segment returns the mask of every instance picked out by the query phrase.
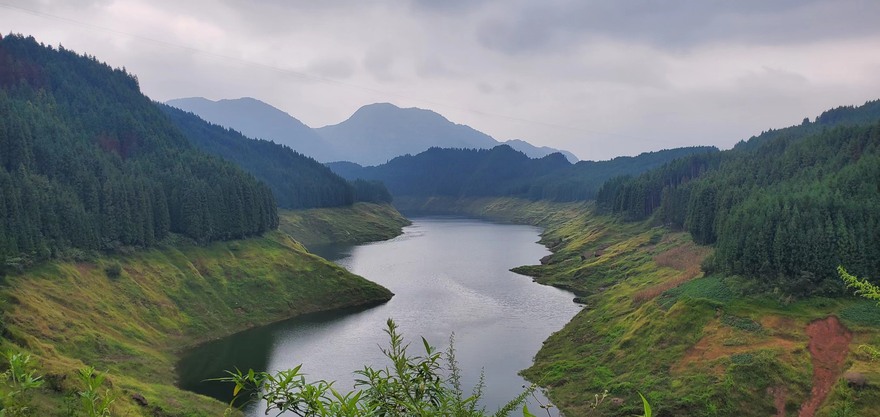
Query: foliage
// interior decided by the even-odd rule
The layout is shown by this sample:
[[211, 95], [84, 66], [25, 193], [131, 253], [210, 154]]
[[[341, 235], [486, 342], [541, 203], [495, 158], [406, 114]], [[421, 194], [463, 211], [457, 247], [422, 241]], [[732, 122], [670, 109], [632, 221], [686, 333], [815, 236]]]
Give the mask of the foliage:
[[[224, 406], [215, 400], [188, 392], [171, 384], [178, 378], [176, 365], [181, 348], [249, 328], [312, 312], [344, 307], [374, 305], [388, 300], [392, 294], [387, 290], [309, 253], [297, 242], [280, 232], [272, 232], [263, 237], [204, 245], [181, 243], [176, 246], [137, 251], [125, 256], [99, 256], [94, 264], [56, 261], [46, 262], [17, 276], [6, 276], [7, 285], [0, 288], [0, 299], [16, 301], [3, 305], [4, 337], [7, 343], [18, 343], [35, 358], [40, 358], [41, 370], [58, 388], [40, 390], [33, 405], [38, 415], [56, 415], [50, 411], [63, 409], [66, 393], [85, 387], [74, 378], [81, 362], [97, 367], [107, 376], [103, 386], [114, 392], [113, 414], [121, 416], [221, 416]], [[117, 280], [108, 280], [101, 265], [119, 262], [125, 271]], [[134, 392], [149, 400], [149, 407], [141, 407], [131, 398]], [[80, 408], [80, 397], [75, 395], [75, 407]]]
[[837, 270], [840, 277], [849, 288], [853, 288], [856, 294], [870, 300], [874, 300], [880, 302], [880, 287], [874, 285], [866, 280], [859, 279], [858, 277], [851, 275], [842, 266], [838, 266]]
[[709, 268], [713, 271], [744, 276], [758, 284], [753, 289], [760, 291], [779, 291], [796, 296], [816, 294], [838, 294], [842, 291], [835, 269], [842, 262], [859, 274], [872, 274], [880, 270], [880, 241], [876, 234], [880, 218], [880, 143], [880, 100], [855, 108], [838, 108], [825, 113], [814, 122], [767, 132], [724, 152], [688, 156], [636, 177], [620, 177], [608, 180], [599, 191], [596, 204], [603, 210], [621, 214], [627, 220], [641, 220], [653, 217], [674, 228], [685, 228], [699, 244], [715, 244], [716, 251]]
[[357, 201], [371, 201], [376, 202], [381, 198], [371, 194], [380, 192], [385, 188], [380, 184], [372, 184], [360, 190], [357, 184], [350, 184], [322, 164], [287, 147], [265, 139], [251, 139], [234, 130], [206, 122], [194, 114], [160, 103], [155, 103], [183, 133], [194, 146], [210, 154], [216, 155], [240, 166], [268, 185], [271, 189], [280, 207], [290, 209], [348, 206]]
[[126, 246], [151, 247], [175, 232], [201, 242], [254, 236], [277, 227], [276, 205], [270, 189], [231, 164], [199, 152], [140, 91], [135, 77], [120, 69], [113, 69], [91, 57], [38, 44], [34, 39], [9, 34], [0, 41], [0, 220], [0, 258], [20, 267], [16, 259], [40, 260], [60, 256], [69, 248], [85, 250], [114, 250]]
[[9, 351], [5, 354], [9, 368], [2, 375], [4, 386], [2, 391], [0, 391], [0, 416], [5, 417], [12, 417], [27, 416], [32, 414], [30, 407], [30, 397], [31, 391], [41, 387], [44, 382], [40, 376], [36, 376], [34, 370], [30, 369], [30, 355]]
[[[228, 372], [230, 376], [218, 379], [234, 383], [233, 392], [235, 396], [230, 406], [242, 395], [250, 395], [250, 401], [266, 402], [265, 414], [290, 412], [298, 416], [424, 416], [483, 416], [488, 415], [477, 406], [482, 390], [482, 382], [476, 386], [472, 395], [465, 397], [461, 389], [460, 372], [451, 346], [445, 356], [422, 338], [423, 356], [412, 355], [408, 353], [409, 346], [398, 332], [396, 324], [389, 318], [386, 331], [390, 339], [389, 347], [381, 350], [391, 363], [391, 368], [377, 369], [367, 366], [355, 373], [361, 377], [355, 381], [357, 390], [344, 394], [337, 391], [327, 381], [306, 382], [304, 375], [300, 372], [301, 366], [271, 374], [266, 372], [242, 371]], [[505, 416], [524, 403], [534, 386], [497, 411], [493, 416]], [[445, 357], [450, 374], [446, 377], [442, 371], [442, 359]], [[529, 416], [528, 408], [524, 407], [523, 416]]]
[[[844, 267], [838, 265], [838, 272], [840, 277], [849, 288], [855, 288], [855, 293], [869, 300], [880, 301], [880, 287], [876, 286], [865, 280], [860, 279], [857, 277], [849, 274]], [[880, 350], [873, 346], [867, 345], [861, 345], [858, 349], [871, 356], [872, 360], [880, 360]]]
[[315, 245], [340, 244], [356, 244], [389, 239], [402, 234], [402, 227], [410, 224], [409, 220], [402, 216], [393, 206], [386, 204], [376, 204], [359, 202], [349, 207], [327, 208], [290, 211], [282, 210], [279, 214], [279, 230], [288, 234], [307, 247], [311, 248]]
[[99, 388], [103, 385], [105, 379], [105, 375], [96, 373], [94, 367], [86, 367], [80, 369], [77, 376], [81, 383], [85, 386], [85, 390], [78, 392], [81, 402], [81, 406], [83, 411], [87, 417], [111, 417], [110, 406], [116, 400], [107, 389], [103, 395], [98, 392]]
[[392, 196], [382, 182], [374, 180], [369, 180], [356, 179], [350, 182], [354, 188], [355, 200], [358, 201], [376, 203], [384, 203], [388, 204], [392, 202]]
[[562, 154], [556, 153], [537, 159], [532, 159], [506, 145], [501, 145], [491, 149], [448, 149], [432, 148], [416, 155], [404, 155], [376, 167], [363, 167], [350, 163], [335, 163], [327, 164], [336, 172], [348, 179], [382, 180], [395, 197], [516, 197], [534, 201], [545, 200], [561, 202], [582, 201], [594, 198], [597, 190], [604, 181], [618, 175], [640, 173], [679, 157], [695, 153], [712, 152], [718, 149], [707, 147], [682, 148], [645, 153], [635, 157], [621, 157], [608, 161], [582, 161], [572, 166]]

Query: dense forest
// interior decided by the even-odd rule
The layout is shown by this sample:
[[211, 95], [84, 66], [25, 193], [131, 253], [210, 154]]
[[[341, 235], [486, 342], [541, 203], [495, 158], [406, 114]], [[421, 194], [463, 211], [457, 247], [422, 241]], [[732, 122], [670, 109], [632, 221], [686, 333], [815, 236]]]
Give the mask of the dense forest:
[[688, 230], [696, 242], [716, 245], [715, 257], [705, 267], [750, 278], [756, 290], [779, 289], [794, 295], [833, 294], [842, 290], [836, 271], [838, 264], [864, 277], [877, 276], [880, 269], [880, 118], [880, 101], [871, 101], [860, 107], [843, 107], [827, 111], [811, 122], [807, 119], [799, 126], [765, 132], [721, 153], [689, 156], [635, 177], [618, 177], [607, 182], [600, 190], [597, 201], [600, 208], [623, 215], [634, 221], [654, 216], [669, 226]]
[[149, 246], [175, 232], [202, 242], [255, 235], [277, 227], [278, 219], [271, 189], [231, 164], [198, 151], [148, 98], [140, 93], [137, 79], [124, 69], [114, 69], [91, 57], [37, 43], [33, 38], [11, 35], [0, 39], [0, 197], [0, 266], [20, 266], [31, 261], [83, 250], [103, 250], [126, 246]]
[[536, 159], [532, 159], [506, 145], [501, 145], [491, 149], [449, 149], [433, 148], [419, 154], [397, 157], [385, 164], [373, 167], [365, 167], [349, 162], [332, 163], [327, 165], [344, 178], [382, 181], [388, 188], [392, 195], [422, 197], [434, 196], [467, 197], [509, 196], [533, 200], [570, 201], [592, 200], [604, 181], [615, 176], [625, 174], [637, 174], [662, 165], [676, 158], [689, 155], [717, 152], [715, 147], [703, 147], [683, 148], [646, 153], [633, 157], [621, 157], [608, 161], [582, 161], [572, 165], [560, 152]]
[[267, 140], [249, 138], [236, 131], [209, 123], [191, 113], [167, 105], [156, 103], [162, 110], [195, 146], [204, 151], [235, 163], [268, 185], [273, 192], [279, 207], [290, 209], [347, 206], [356, 201], [383, 202], [391, 202], [390, 195], [381, 183], [360, 181], [355, 183], [349, 183], [322, 164], [287, 147]]

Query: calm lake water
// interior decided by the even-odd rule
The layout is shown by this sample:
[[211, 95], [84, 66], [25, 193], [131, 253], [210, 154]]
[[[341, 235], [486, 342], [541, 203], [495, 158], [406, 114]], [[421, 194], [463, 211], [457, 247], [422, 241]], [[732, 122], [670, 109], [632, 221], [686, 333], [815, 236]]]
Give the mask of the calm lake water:
[[[389, 303], [366, 309], [344, 310], [306, 316], [243, 332], [199, 347], [187, 353], [178, 366], [180, 384], [183, 388], [229, 401], [232, 386], [202, 381], [223, 375], [224, 369], [282, 370], [302, 364], [308, 380], [336, 381], [334, 386], [341, 391], [353, 388], [354, 372], [367, 364], [382, 368], [386, 364], [378, 346], [387, 346], [387, 337], [383, 331], [387, 318], [394, 319], [404, 336], [412, 342], [411, 354], [423, 353], [419, 336], [425, 337], [431, 344], [445, 350], [454, 331], [457, 357], [464, 372], [464, 382], [468, 390], [477, 382], [481, 368], [485, 373], [484, 407], [491, 412], [520, 393], [527, 383], [516, 373], [531, 364], [534, 355], [548, 335], [562, 328], [579, 310], [570, 292], [534, 283], [531, 278], [508, 272], [511, 267], [535, 263], [550, 252], [537, 243], [541, 229], [525, 226], [496, 224], [477, 220], [450, 218], [416, 218], [402, 235], [392, 240], [359, 246], [312, 248], [313, 252], [336, 262], [350, 271], [389, 288], [395, 295]], [[252, 409], [249, 414], [256, 416], [263, 413]]]

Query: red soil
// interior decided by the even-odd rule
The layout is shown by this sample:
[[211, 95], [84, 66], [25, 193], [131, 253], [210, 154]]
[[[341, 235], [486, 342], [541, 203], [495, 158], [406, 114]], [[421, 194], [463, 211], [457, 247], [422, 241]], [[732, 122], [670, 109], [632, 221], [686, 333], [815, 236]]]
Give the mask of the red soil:
[[786, 413], [785, 406], [788, 395], [787, 389], [783, 386], [777, 386], [777, 387], [768, 389], [768, 393], [773, 396], [774, 400], [774, 405], [777, 411], [774, 417], [786, 417]]
[[843, 326], [835, 316], [830, 316], [825, 319], [812, 322], [806, 327], [806, 332], [809, 337], [808, 347], [812, 357], [813, 369], [813, 385], [810, 397], [802, 406], [798, 415], [800, 417], [814, 417], [816, 411], [824, 401], [842, 371], [845, 360], [849, 351], [849, 346], [852, 339], [852, 333]]

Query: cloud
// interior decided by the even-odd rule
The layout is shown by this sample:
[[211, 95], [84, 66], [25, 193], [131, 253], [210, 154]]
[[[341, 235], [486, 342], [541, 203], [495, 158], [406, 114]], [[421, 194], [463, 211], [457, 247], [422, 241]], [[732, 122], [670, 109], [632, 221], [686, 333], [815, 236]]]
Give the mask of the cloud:
[[343, 80], [351, 77], [355, 71], [355, 65], [353, 61], [347, 57], [345, 58], [339, 58], [323, 59], [312, 62], [307, 68], [305, 72], [315, 74], [326, 78]]
[[783, 0], [779, 1], [747, 0], [732, 2], [709, 2], [702, 0], [677, 0], [658, 2], [630, 1], [601, 2], [569, 0], [557, 1], [549, 0], [540, 4], [515, 8], [513, 12], [501, 19], [488, 17], [477, 30], [477, 39], [488, 48], [509, 54], [536, 52], [551, 53], [585, 42], [607, 39], [651, 45], [656, 48], [676, 51], [716, 42], [731, 42], [755, 44], [777, 44], [806, 43], [833, 38], [842, 38], [880, 34], [880, 25], [876, 25], [876, 16], [880, 15], [880, 2], [857, 0], [824, 1], [816, 0]]
[[575, 152], [581, 158], [599, 159], [688, 144], [728, 146], [762, 130], [799, 122], [833, 106], [862, 103], [880, 97], [880, 26], [874, 21], [880, 13], [880, 2], [865, 0], [746, 0], [731, 2], [696, 0], [642, 1], [525, 0], [381, 1], [194, 0], [12, 0], [0, 9], [0, 28], [35, 36], [38, 40], [89, 54], [137, 74], [144, 92], [158, 101], [190, 95], [216, 99], [252, 96], [274, 104], [313, 127], [338, 123], [364, 104], [389, 101], [403, 107], [432, 108], [456, 123], [468, 124], [501, 140], [515, 137]]

